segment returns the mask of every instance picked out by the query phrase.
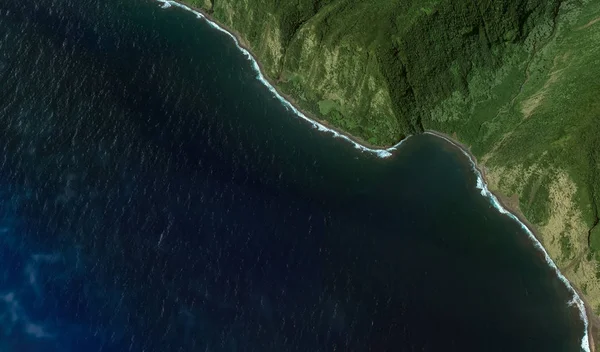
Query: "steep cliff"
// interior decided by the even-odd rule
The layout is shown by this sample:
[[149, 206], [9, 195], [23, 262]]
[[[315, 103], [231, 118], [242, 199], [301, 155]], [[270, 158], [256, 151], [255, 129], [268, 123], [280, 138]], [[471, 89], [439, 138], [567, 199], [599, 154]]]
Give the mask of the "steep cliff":
[[213, 15], [215, 19], [238, 32], [263, 65], [266, 74], [307, 111], [354, 136], [374, 145], [390, 145], [407, 135], [430, 129], [446, 133], [468, 146], [485, 170], [491, 188], [504, 196], [504, 201], [532, 223], [544, 245], [565, 274], [582, 292], [592, 310], [600, 313], [600, 227], [598, 223], [600, 199], [600, 10], [600, 2], [589, 0], [372, 0], [303, 0], [291, 1], [269, 0], [185, 0]]
[[492, 73], [515, 56], [525, 56], [532, 51], [532, 40], [526, 43], [528, 37], [536, 36], [541, 40], [548, 37], [559, 5], [559, 0], [521, 0], [505, 3], [497, 1], [440, 1], [436, 0], [402, 1], [324, 1], [312, 0], [292, 1], [260, 0], [256, 1], [204, 0], [189, 0], [192, 4], [208, 10], [218, 20], [241, 33], [255, 54], [259, 57], [267, 75], [278, 82], [281, 89], [296, 98], [298, 104], [332, 124], [374, 145], [388, 145], [401, 139], [404, 135], [420, 131], [428, 120], [439, 119], [442, 112], [430, 117], [435, 106], [456, 94], [468, 95], [469, 91], [490, 88], [469, 85], [469, 81], [476, 72]]

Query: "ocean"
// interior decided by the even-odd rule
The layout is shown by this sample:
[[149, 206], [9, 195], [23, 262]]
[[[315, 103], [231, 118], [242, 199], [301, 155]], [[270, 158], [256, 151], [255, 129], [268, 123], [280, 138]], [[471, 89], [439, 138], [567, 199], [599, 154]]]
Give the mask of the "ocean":
[[448, 351], [580, 351], [585, 328], [571, 293], [520, 224], [498, 210], [477, 186], [478, 178], [465, 154], [445, 141], [430, 135], [412, 136], [387, 158], [356, 149], [353, 144], [313, 127], [284, 105], [258, 78], [252, 64], [229, 37], [189, 12], [148, 0], [4, 0], [0, 6], [0, 248], [0, 351]]

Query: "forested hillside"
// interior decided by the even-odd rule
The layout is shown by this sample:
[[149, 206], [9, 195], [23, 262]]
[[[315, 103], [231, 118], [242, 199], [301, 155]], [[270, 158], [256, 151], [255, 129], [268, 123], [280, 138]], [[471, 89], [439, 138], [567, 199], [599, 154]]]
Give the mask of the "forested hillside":
[[516, 65], [534, 50], [535, 43], [548, 38], [551, 34], [559, 4], [558, 0], [502, 1], [445, 1], [431, 0], [409, 1], [313, 0], [291, 1], [261, 0], [256, 1], [194, 0], [193, 4], [209, 10], [216, 19], [239, 31], [260, 59], [268, 76], [279, 83], [281, 90], [297, 98], [297, 103], [336, 126], [372, 144], [388, 145], [400, 140], [404, 135], [421, 131], [428, 121], [444, 120], [443, 111], [434, 111], [434, 107], [458, 94], [467, 95], [470, 90], [490, 89], [470, 80], [485, 80], [504, 64]]
[[594, 0], [312, 0], [185, 0], [189, 4], [205, 10], [218, 21], [238, 32], [262, 64], [268, 77], [300, 106], [318, 118], [372, 145], [385, 146], [393, 144], [407, 135], [430, 129], [446, 133], [469, 147], [484, 169], [491, 188], [504, 196], [504, 201], [523, 215], [534, 225], [542, 242], [564, 273], [582, 292], [591, 309], [600, 313], [600, 228], [597, 224], [600, 204], [600, 1]]

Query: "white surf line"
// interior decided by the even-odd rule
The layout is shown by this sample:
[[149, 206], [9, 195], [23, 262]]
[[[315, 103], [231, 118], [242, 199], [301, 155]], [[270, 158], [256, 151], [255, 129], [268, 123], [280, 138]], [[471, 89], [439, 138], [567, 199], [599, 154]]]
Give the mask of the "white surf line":
[[[252, 63], [253, 68], [257, 74], [257, 79], [266, 86], [273, 95], [288, 109], [320, 131], [332, 133], [335, 138], [341, 138], [351, 143], [359, 150], [375, 154], [379, 157], [384, 158], [391, 156], [393, 151], [397, 150], [399, 146], [411, 136], [408, 136], [392, 147], [385, 149], [373, 149], [360, 144], [348, 137], [308, 117], [296, 108], [277, 91], [266, 79], [261, 71], [257, 62], [249, 51], [241, 46], [235, 35], [231, 33], [206, 17], [201, 13], [185, 5], [175, 1], [167, 0], [156, 0], [163, 4], [161, 8], [168, 8], [172, 6], [178, 7], [193, 13], [200, 19], [204, 20], [213, 28], [226, 34], [233, 40], [237, 47]], [[586, 313], [584, 303], [571, 284], [560, 271], [543, 246], [533, 234], [531, 230], [513, 214], [504, 208], [493, 193], [489, 190], [473, 158], [458, 145], [448, 138], [429, 132], [423, 132], [426, 134], [432, 135], [445, 140], [449, 143], [460, 149], [463, 154], [469, 159], [473, 170], [477, 177], [477, 183], [476, 187], [481, 190], [481, 195], [489, 199], [494, 207], [501, 213], [516, 221], [533, 242], [536, 248], [542, 252], [547, 263], [555, 272], [558, 277], [565, 285], [569, 291], [573, 294], [573, 298], [567, 303], [570, 305], [576, 305], [579, 311], [580, 317], [584, 323], [584, 335], [581, 342], [581, 347], [583, 351], [590, 352], [588, 333], [588, 328], [589, 324]]]
[[542, 252], [547, 263], [555, 272], [559, 279], [564, 283], [568, 290], [572, 293], [573, 297], [568, 303], [568, 305], [574, 305], [578, 308], [580, 317], [584, 323], [584, 335], [581, 341], [581, 347], [583, 351], [590, 352], [590, 348], [588, 334], [588, 328], [589, 324], [585, 308], [584, 302], [568, 280], [560, 271], [545, 249], [529, 228], [515, 215], [503, 207], [494, 194], [488, 189], [481, 172], [477, 167], [475, 160], [459, 145], [450, 139], [440, 135], [426, 131], [425, 133], [442, 139], [456, 147], [469, 159], [473, 171], [477, 177], [477, 183], [476, 188], [481, 190], [481, 195], [489, 199], [492, 205], [501, 213], [506, 215], [518, 223], [522, 229], [526, 232], [529, 238], [534, 242], [535, 248]]
[[395, 145], [389, 148], [383, 149], [376, 149], [365, 146], [353, 140], [347, 136], [332, 129], [308, 117], [282, 96], [268, 81], [264, 76], [257, 62], [251, 53], [246, 49], [241, 46], [237, 38], [231, 33], [206, 17], [201, 13], [185, 5], [175, 1], [169, 0], [156, 0], [162, 4], [162, 8], [167, 8], [174, 6], [184, 9], [195, 14], [198, 19], [204, 19], [211, 27], [228, 35], [234, 42], [237, 47], [246, 57], [252, 64], [254, 70], [257, 74], [257, 79], [266, 86], [273, 95], [289, 110], [299, 117], [308, 122], [315, 128], [323, 132], [329, 132], [336, 138], [341, 138], [350, 143], [357, 149], [374, 154], [381, 158], [386, 158], [391, 156], [393, 151], [397, 150], [403, 142], [407, 140], [410, 136], [406, 137]]

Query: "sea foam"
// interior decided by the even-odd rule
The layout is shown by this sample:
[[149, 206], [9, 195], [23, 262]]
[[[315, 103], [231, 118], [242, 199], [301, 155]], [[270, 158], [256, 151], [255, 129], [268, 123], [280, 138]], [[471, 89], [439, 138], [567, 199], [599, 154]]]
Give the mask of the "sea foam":
[[270, 84], [263, 74], [258, 63], [251, 53], [240, 44], [236, 36], [209, 19], [201, 13], [185, 5], [175, 1], [167, 0], [156, 0], [163, 4], [161, 8], [167, 8], [171, 6], [176, 6], [193, 13], [200, 19], [204, 20], [213, 28], [229, 36], [234, 42], [237, 47], [251, 63], [253, 68], [257, 75], [257, 78], [287, 109], [291, 111], [297, 116], [306, 121], [319, 131], [331, 133], [336, 138], [340, 138], [354, 145], [355, 148], [365, 152], [371, 153], [381, 158], [386, 158], [391, 156], [393, 151], [397, 150], [403, 142], [407, 140], [410, 136], [408, 136], [393, 146], [385, 149], [370, 148], [355, 141], [346, 135], [328, 127], [317, 121], [308, 117], [280, 94], [273, 85]]
[[446, 141], [459, 149], [469, 160], [473, 171], [477, 178], [477, 182], [476, 187], [481, 191], [481, 195], [489, 199], [490, 203], [501, 213], [516, 221], [525, 232], [534, 244], [535, 248], [542, 253], [546, 262], [550, 266], [572, 295], [572, 299], [567, 303], [570, 305], [575, 305], [579, 311], [580, 317], [584, 324], [584, 335], [581, 341], [581, 347], [583, 351], [590, 352], [588, 329], [589, 324], [585, 308], [584, 302], [568, 280], [560, 271], [545, 249], [526, 224], [525, 224], [515, 215], [502, 206], [502, 205], [495, 195], [491, 192], [485, 182], [482, 174], [472, 156], [468, 153], [459, 145], [450, 139], [434, 133], [428, 132], [424, 133], [433, 135]]
[[[234, 42], [237, 47], [247, 58], [251, 63], [257, 75], [257, 79], [266, 86], [269, 90], [285, 107], [320, 131], [331, 133], [335, 138], [341, 138], [354, 145], [356, 149], [374, 154], [381, 158], [386, 158], [391, 156], [393, 151], [397, 150], [403, 142], [407, 140], [410, 136], [407, 137], [392, 147], [385, 149], [373, 149], [358, 143], [347, 136], [325, 126], [317, 121], [309, 118], [295, 107], [278, 92], [268, 81], [264, 76], [256, 60], [249, 51], [241, 46], [237, 38], [231, 33], [206, 17], [201, 13], [183, 4], [169, 0], [156, 0], [163, 4], [161, 8], [167, 8], [172, 6], [176, 6], [193, 13], [200, 19], [204, 20], [213, 28], [229, 36]], [[567, 304], [574, 305], [578, 308], [580, 317], [584, 324], [584, 335], [581, 341], [581, 347], [583, 351], [590, 352], [588, 333], [588, 328], [589, 324], [586, 313], [583, 301], [571, 284], [560, 271], [545, 249], [528, 227], [513, 214], [503, 207], [496, 197], [488, 188], [480, 171], [477, 167], [475, 160], [460, 146], [451, 140], [442, 136], [428, 132], [424, 132], [443, 139], [460, 149], [463, 154], [469, 159], [473, 170], [477, 177], [477, 182], [476, 187], [481, 191], [481, 195], [489, 199], [491, 204], [501, 213], [506, 215], [518, 223], [532, 241], [537, 250], [541, 251], [547, 263], [555, 272], [558, 277], [572, 294], [572, 298]]]

